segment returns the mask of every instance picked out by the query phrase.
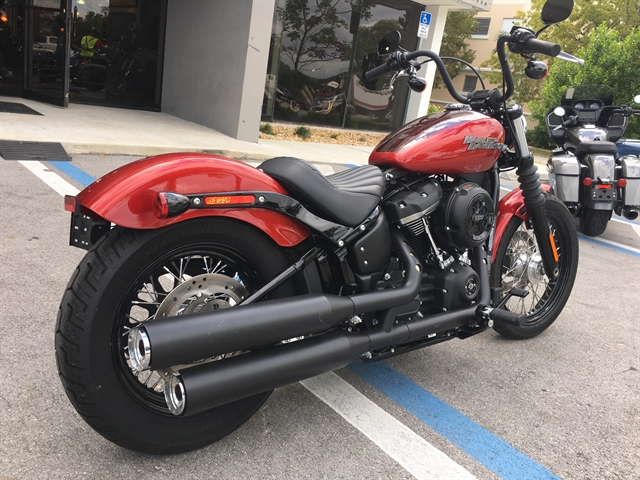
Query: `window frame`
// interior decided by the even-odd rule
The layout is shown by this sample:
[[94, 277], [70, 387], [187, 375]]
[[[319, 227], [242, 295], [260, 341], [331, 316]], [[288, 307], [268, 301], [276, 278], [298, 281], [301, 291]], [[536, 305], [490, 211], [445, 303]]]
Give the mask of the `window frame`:
[[[491, 24], [491, 17], [476, 17], [475, 19], [478, 23], [478, 25], [475, 32], [471, 35], [471, 39], [489, 39], [489, 31]], [[486, 33], [477, 33], [479, 30], [484, 31], [484, 24], [486, 21]]]

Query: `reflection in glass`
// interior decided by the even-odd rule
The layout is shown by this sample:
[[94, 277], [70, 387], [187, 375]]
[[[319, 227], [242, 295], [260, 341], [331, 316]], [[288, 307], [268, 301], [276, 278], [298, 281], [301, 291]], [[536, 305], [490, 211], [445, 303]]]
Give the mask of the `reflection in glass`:
[[163, 27], [166, 2], [158, 0], [72, 0], [74, 15], [71, 46], [70, 85], [71, 102], [128, 107], [155, 110], [160, 110], [160, 78], [162, 65], [159, 58], [160, 42], [164, 34]]
[[391, 88], [391, 73], [370, 83], [363, 80], [363, 72], [382, 63], [384, 59], [376, 54], [379, 40], [393, 30], [399, 30], [402, 36], [401, 47], [412, 50], [416, 47], [419, 14], [423, 7], [407, 0], [384, 1], [366, 0], [319, 0], [313, 3], [306, 0], [278, 0], [273, 29], [263, 108], [263, 119], [376, 130], [388, 130], [400, 126], [403, 122], [407, 98], [406, 81], [400, 80]]

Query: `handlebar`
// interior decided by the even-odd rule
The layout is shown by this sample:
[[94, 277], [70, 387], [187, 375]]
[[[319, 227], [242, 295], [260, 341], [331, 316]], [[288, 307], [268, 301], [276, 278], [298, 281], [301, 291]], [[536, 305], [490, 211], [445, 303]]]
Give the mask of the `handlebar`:
[[391, 71], [392, 71], [387, 62], [383, 64], [370, 70], [365, 73], [365, 77], [367, 81], [370, 81]]
[[[509, 50], [515, 53], [526, 54], [538, 53], [556, 57], [561, 51], [561, 47], [557, 44], [537, 39], [532, 31], [525, 28], [516, 28], [509, 34], [500, 36], [497, 42], [497, 50], [506, 86], [505, 92], [501, 95], [492, 99], [494, 103], [501, 103], [510, 98], [514, 90], [514, 84], [504, 46], [508, 44]], [[469, 99], [456, 90], [444, 64], [438, 54], [429, 50], [418, 50], [413, 52], [394, 52], [389, 55], [387, 62], [365, 73], [366, 80], [370, 81], [391, 71], [401, 71], [412, 66], [412, 61], [419, 57], [428, 57], [435, 63], [448, 91], [456, 101], [466, 104], [470, 103]]]
[[555, 127], [553, 131], [559, 130], [562, 128], [566, 128], [570, 126], [572, 126], [576, 124], [578, 119], [577, 115], [575, 116], [571, 116], [565, 121], [561, 124]]
[[533, 53], [537, 53], [555, 57], [561, 52], [561, 48], [559, 44], [533, 38], [526, 41], [525, 46], [526, 49]]

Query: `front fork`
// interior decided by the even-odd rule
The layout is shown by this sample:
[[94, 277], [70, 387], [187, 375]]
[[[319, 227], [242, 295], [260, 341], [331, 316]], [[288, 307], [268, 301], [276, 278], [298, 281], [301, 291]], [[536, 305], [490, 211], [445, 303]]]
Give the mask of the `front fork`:
[[520, 163], [516, 172], [529, 217], [540, 251], [545, 271], [550, 280], [555, 280], [559, 274], [557, 249], [553, 235], [549, 227], [545, 207], [546, 198], [542, 188], [539, 175], [532, 155], [529, 150], [526, 139], [524, 118], [521, 107], [517, 105], [511, 105], [507, 110], [510, 125], [515, 149], [520, 159]]

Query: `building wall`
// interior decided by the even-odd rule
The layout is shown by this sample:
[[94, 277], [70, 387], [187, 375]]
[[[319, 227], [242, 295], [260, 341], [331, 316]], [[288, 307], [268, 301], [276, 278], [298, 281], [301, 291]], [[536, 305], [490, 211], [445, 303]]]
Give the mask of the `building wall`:
[[[476, 58], [472, 63], [474, 67], [479, 68], [480, 64], [490, 58], [496, 47], [496, 41], [499, 34], [502, 29], [504, 19], [511, 18], [515, 18], [518, 11], [527, 11], [531, 5], [530, 1], [522, 0], [518, 1], [508, 0], [493, 0], [490, 12], [478, 12], [475, 18], [491, 18], [489, 29], [487, 36], [473, 37], [467, 40], [468, 45], [476, 52]], [[444, 86], [438, 89], [434, 89], [431, 97], [432, 103], [437, 104], [447, 103], [453, 101], [450, 95]], [[465, 77], [467, 75], [475, 75], [471, 71], [462, 71], [457, 77], [453, 79], [453, 83], [458, 91], [462, 91]], [[482, 74], [487, 88], [502, 87], [498, 85], [489, 84], [487, 74]], [[480, 82], [476, 88], [481, 88]]]
[[257, 142], [267, 60], [272, 18], [275, 4], [274, 0], [168, 0], [162, 103], [163, 112], [206, 126], [238, 139]]

